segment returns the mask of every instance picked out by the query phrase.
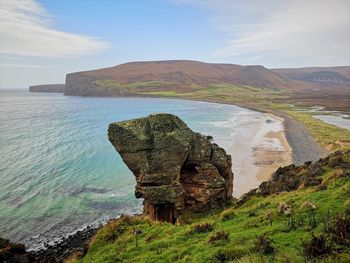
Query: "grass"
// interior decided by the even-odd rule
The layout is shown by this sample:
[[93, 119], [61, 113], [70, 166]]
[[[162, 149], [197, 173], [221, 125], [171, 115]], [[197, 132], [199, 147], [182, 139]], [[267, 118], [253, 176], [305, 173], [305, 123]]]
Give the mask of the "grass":
[[101, 87], [116, 88], [123, 88], [130, 89], [148, 87], [155, 87], [167, 85], [171, 85], [171, 83], [166, 83], [154, 81], [142, 82], [135, 82], [128, 84], [122, 84], [114, 80], [102, 79], [104, 80], [97, 80], [94, 82], [97, 86]]
[[304, 113], [292, 111], [288, 111], [287, 113], [294, 118], [304, 124], [312, 136], [314, 137], [321, 147], [325, 148], [332, 151], [340, 149], [350, 148], [350, 131], [322, 121], [315, 118], [309, 113]]
[[329, 124], [323, 121], [313, 117], [314, 113], [313, 112], [309, 112], [302, 108], [295, 107], [289, 104], [279, 104], [270, 104], [269, 107], [286, 113], [304, 125], [313, 137], [318, 143], [322, 147], [330, 151], [333, 151], [341, 149], [350, 149], [350, 131], [346, 129], [339, 127], [335, 125]]
[[[326, 190], [321, 190], [317, 187], [303, 188], [290, 192], [286, 192], [265, 197], [256, 196], [237, 208], [234, 203], [222, 211], [214, 211], [209, 214], [183, 214], [183, 221], [191, 222], [176, 225], [151, 221], [147, 218], [142, 216], [129, 217], [125, 216], [117, 220], [112, 221], [102, 228], [91, 242], [88, 253], [81, 259], [74, 258], [70, 262], [184, 262], [188, 263], [193, 262], [306, 262], [303, 255], [302, 240], [311, 240], [311, 233], [318, 235], [324, 230], [324, 222], [329, 214], [335, 215], [341, 213], [350, 208], [350, 179], [349, 175], [350, 169], [346, 168], [341, 176], [332, 167], [324, 167], [324, 172], [320, 177], [327, 186]], [[287, 203], [294, 211], [296, 221], [300, 219], [303, 223], [297, 224], [293, 231], [288, 227], [289, 217], [278, 212], [278, 207], [281, 202]], [[311, 201], [316, 207], [315, 214], [316, 226], [311, 227], [308, 220], [308, 210], [301, 206], [306, 201]], [[345, 253], [336, 255], [336, 258], [322, 257], [319, 262], [332, 262], [336, 260], [340, 262], [346, 262], [350, 256], [349, 248], [345, 248]], [[258, 249], [257, 244], [259, 238], [273, 247], [273, 253], [262, 253], [270, 250]], [[140, 235], [135, 236], [135, 230], [139, 231]], [[349, 151], [346, 158], [350, 161]]]

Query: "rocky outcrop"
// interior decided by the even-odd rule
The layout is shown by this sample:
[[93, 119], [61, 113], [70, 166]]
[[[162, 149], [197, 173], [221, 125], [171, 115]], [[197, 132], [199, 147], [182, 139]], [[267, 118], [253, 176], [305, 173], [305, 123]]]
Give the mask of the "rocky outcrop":
[[9, 263], [63, 263], [73, 255], [80, 257], [84, 256], [87, 252], [89, 243], [91, 239], [97, 232], [102, 225], [97, 228], [88, 227], [73, 234], [67, 237], [65, 237], [58, 243], [54, 242], [47, 245], [44, 249], [27, 252], [25, 248], [25, 245], [20, 243], [13, 243], [6, 239], [0, 237], [0, 262]]
[[32, 255], [25, 250], [25, 245], [16, 243], [13, 243], [6, 239], [2, 238], [0, 238], [0, 262], [7, 262], [26, 263], [37, 262]]
[[42, 85], [38, 85], [30, 86], [29, 88], [29, 92], [37, 92], [54, 93], [64, 93], [65, 89], [65, 84], [46, 84]]
[[137, 198], [144, 198], [144, 213], [157, 220], [166, 221], [174, 223], [180, 212], [186, 208], [196, 212], [202, 211], [223, 206], [227, 200], [232, 197], [233, 179], [231, 156], [216, 144], [211, 142], [212, 137], [193, 132], [183, 121], [176, 116], [169, 114], [156, 114], [143, 118], [109, 124], [108, 136], [110, 141], [119, 153], [126, 164], [133, 173], [136, 179], [136, 184], [135, 194]]

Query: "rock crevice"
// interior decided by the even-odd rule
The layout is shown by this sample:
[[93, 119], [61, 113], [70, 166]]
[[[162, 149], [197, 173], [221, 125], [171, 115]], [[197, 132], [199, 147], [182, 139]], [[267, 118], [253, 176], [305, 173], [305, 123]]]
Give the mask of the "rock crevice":
[[186, 208], [195, 212], [202, 212], [214, 208], [221, 207], [232, 197], [233, 179], [231, 156], [226, 154], [225, 150], [212, 142], [212, 137], [193, 132], [183, 121], [176, 116], [169, 114], [156, 114], [143, 118], [109, 124], [108, 136], [110, 141], [134, 175], [136, 179], [135, 197], [144, 199], [144, 213], [157, 220], [166, 221], [174, 223], [180, 212]]

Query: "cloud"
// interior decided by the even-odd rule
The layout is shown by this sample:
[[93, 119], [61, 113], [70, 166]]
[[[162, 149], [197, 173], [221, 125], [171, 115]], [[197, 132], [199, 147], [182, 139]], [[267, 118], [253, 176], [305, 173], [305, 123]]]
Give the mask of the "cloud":
[[276, 57], [290, 59], [301, 59], [316, 64], [350, 64], [350, 0], [344, 0], [269, 0], [229, 0], [172, 0], [179, 5], [189, 4], [209, 10], [213, 16], [211, 20], [215, 27], [226, 34], [227, 42], [212, 54], [216, 57], [226, 57], [249, 56], [256, 58], [260, 56], [265, 59]]
[[52, 68], [56, 68], [56, 66], [46, 65], [40, 65], [28, 64], [24, 64], [8, 63], [0, 63], [0, 68], [28, 68], [33, 69]]
[[52, 20], [47, 10], [34, 0], [0, 0], [0, 53], [5, 54], [10, 54], [26, 56], [49, 57], [67, 57], [98, 53], [108, 48], [110, 44], [100, 39], [94, 38], [87, 36], [59, 31], [52, 28]]

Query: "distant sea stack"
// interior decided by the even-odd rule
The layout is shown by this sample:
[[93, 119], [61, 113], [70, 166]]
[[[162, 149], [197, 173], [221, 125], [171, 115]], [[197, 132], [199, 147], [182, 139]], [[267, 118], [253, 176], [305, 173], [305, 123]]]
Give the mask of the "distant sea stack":
[[31, 86], [29, 88], [29, 92], [39, 92], [60, 93], [64, 93], [65, 91], [65, 84], [45, 84], [41, 85], [37, 85]]
[[108, 136], [110, 141], [134, 175], [136, 179], [135, 197], [144, 199], [144, 213], [153, 219], [174, 223], [182, 211], [186, 209], [196, 212], [204, 212], [210, 209], [223, 207], [232, 196], [233, 184], [233, 177], [231, 156], [226, 154], [225, 150], [221, 148], [216, 144], [211, 142], [212, 137], [193, 132], [179, 117], [169, 114], [157, 114], [146, 117], [132, 120], [113, 123], [109, 125]]

